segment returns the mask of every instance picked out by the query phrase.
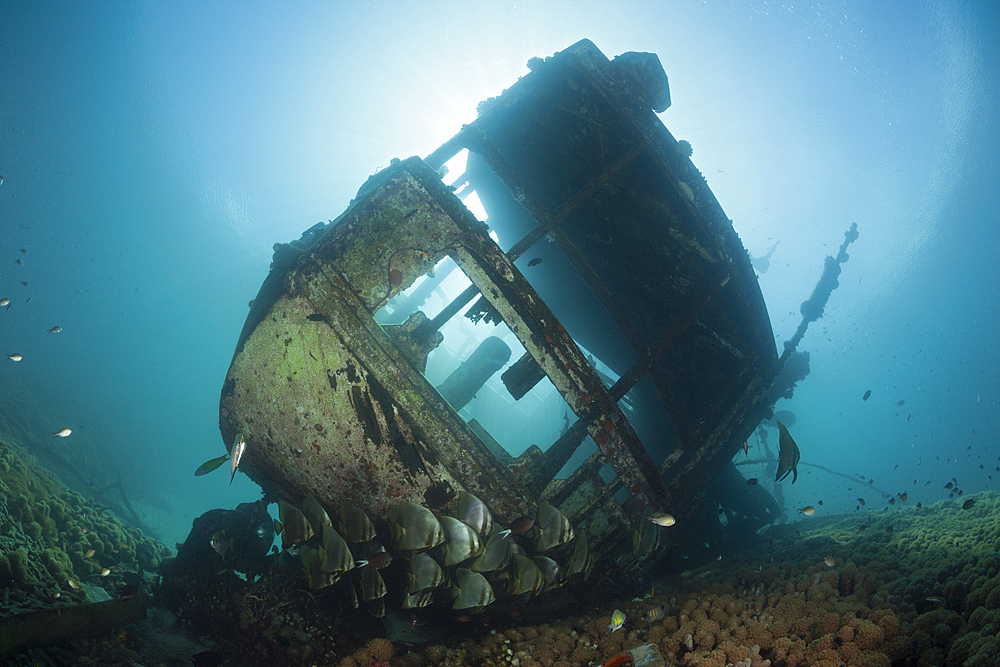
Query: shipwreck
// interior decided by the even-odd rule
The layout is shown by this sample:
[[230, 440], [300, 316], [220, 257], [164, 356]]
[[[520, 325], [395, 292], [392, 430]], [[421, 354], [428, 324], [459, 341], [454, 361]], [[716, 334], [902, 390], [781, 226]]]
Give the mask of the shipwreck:
[[[500, 95], [481, 104], [478, 118], [427, 157], [402, 159], [369, 178], [343, 215], [275, 248], [271, 270], [252, 304], [221, 393], [220, 430], [228, 447], [240, 434], [247, 444], [240, 467], [273, 499], [313, 517], [313, 545], [302, 549], [303, 563], [323, 574], [317, 588], [345, 579], [375, 614], [438, 602], [472, 611], [592, 576], [594, 572], [641, 574], [670, 543], [671, 530], [646, 520], [651, 514], [674, 514], [680, 522], [718, 504], [712, 485], [774, 402], [769, 392], [781, 366], [765, 305], [749, 255], [692, 159], [689, 144], [676, 140], [656, 116], [671, 104], [667, 77], [654, 53], [627, 53], [610, 60], [585, 39], [549, 58], [530, 61], [530, 72]], [[476, 524], [479, 551], [456, 563], [446, 552], [457, 519], [479, 500], [494, 525]], [[515, 446], [469, 407], [487, 394], [500, 422], [538, 434], [538, 442]], [[385, 549], [413, 578], [371, 568]], [[428, 556], [442, 570], [413, 589]], [[346, 517], [360, 510], [372, 530], [351, 531]], [[551, 409], [534, 413], [519, 406], [531, 396]], [[454, 160], [463, 165], [457, 176], [443, 169]]]

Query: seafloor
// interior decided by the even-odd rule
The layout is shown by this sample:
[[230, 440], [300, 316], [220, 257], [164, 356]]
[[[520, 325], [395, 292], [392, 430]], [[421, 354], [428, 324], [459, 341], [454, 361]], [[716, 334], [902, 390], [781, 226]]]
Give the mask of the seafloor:
[[[510, 611], [480, 615], [461, 623], [401, 630], [372, 621], [351, 622], [320, 613], [297, 613], [288, 603], [297, 593], [282, 598], [273, 587], [249, 584], [231, 589], [229, 603], [200, 611], [235, 631], [215, 634], [210, 627], [181, 623], [151, 600], [148, 619], [91, 637], [82, 636], [4, 655], [14, 641], [10, 629], [30, 611], [86, 605], [103, 598], [124, 598], [132, 579], [155, 594], [155, 570], [169, 550], [66, 487], [16, 447], [0, 441], [0, 605], [0, 655], [15, 664], [72, 665], [338, 665], [342, 666], [501, 665], [560, 667], [599, 665], [644, 642], [656, 646], [666, 665], [741, 666], [991, 666], [1000, 664], [1000, 556], [1000, 496], [993, 492], [978, 493], [970, 510], [949, 499], [924, 507], [902, 506], [844, 516], [817, 517], [764, 531], [759, 540], [706, 565], [686, 571], [665, 571], [649, 594], [631, 599], [580, 600], [545, 622], [536, 614]], [[622, 629], [609, 634], [610, 613], [617, 608], [627, 615]], [[662, 604], [665, 615], [653, 621], [641, 620], [644, 614]], [[422, 623], [435, 626], [434, 616], [422, 615]], [[227, 609], [236, 615], [227, 626]]]

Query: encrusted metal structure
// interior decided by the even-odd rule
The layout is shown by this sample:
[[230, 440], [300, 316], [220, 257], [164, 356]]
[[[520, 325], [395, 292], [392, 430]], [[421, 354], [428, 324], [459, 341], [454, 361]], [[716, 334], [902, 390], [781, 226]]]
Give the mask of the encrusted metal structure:
[[[452, 514], [461, 489], [483, 499], [503, 526], [546, 502], [558, 508], [588, 540], [603, 566], [639, 567], [660, 541], [643, 517], [651, 512], [682, 513], [704, 501], [705, 479], [716, 476], [757, 423], [778, 362], [768, 315], [748, 255], [684, 145], [676, 141], [654, 114], [670, 105], [666, 76], [653, 54], [626, 54], [610, 61], [587, 39], [545, 60], [498, 97], [482, 104], [479, 117], [426, 159], [404, 159], [371, 177], [347, 210], [331, 224], [310, 229], [300, 241], [277, 246], [272, 269], [250, 311], [222, 391], [220, 427], [227, 444], [242, 432], [248, 445], [240, 468], [273, 495], [297, 504], [310, 493], [329, 509], [347, 497], [383, 528], [391, 506], [408, 501]], [[547, 377], [574, 413], [570, 425], [550, 447], [511, 456], [477, 423], [467, 423], [423, 374], [428, 353], [441, 341], [440, 329], [449, 319], [462, 316], [506, 324], [526, 351], [502, 376], [514, 400]], [[432, 319], [417, 311], [403, 324], [381, 326], [374, 315], [447, 257], [452, 259], [473, 284]], [[449, 187], [442, 182], [440, 168], [461, 151], [469, 151], [467, 172]], [[562, 480], [556, 477], [585, 440], [596, 450]], [[474, 189], [489, 214], [489, 227], [470, 212], [460, 198]]]

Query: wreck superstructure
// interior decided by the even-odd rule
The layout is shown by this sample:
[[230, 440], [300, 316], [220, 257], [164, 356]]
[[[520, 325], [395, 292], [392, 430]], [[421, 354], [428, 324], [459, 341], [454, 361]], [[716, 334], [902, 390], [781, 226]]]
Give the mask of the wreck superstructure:
[[[392, 543], [386, 527], [391, 508], [410, 502], [454, 516], [460, 490], [482, 499], [502, 527], [546, 504], [558, 509], [588, 542], [600, 568], [641, 569], [667, 531], [642, 519], [653, 511], [683, 515], [705, 503], [708, 485], [758, 423], [779, 364], [768, 316], [750, 260], [725, 213], [685, 151], [654, 114], [670, 105], [666, 75], [653, 54], [625, 54], [610, 61], [586, 39], [542, 62], [503, 94], [482, 104], [479, 117], [424, 160], [409, 157], [372, 176], [340, 218], [276, 249], [271, 271], [253, 302], [222, 391], [219, 428], [228, 444], [241, 432], [248, 445], [240, 467], [266, 491], [295, 505], [311, 495], [330, 511], [345, 497], [372, 518], [385, 545]], [[572, 414], [558, 439], [514, 454], [479, 422], [459, 415], [460, 406], [499, 369], [511, 401], [520, 399], [538, 383], [551, 383]], [[434, 385], [425, 374], [429, 356], [441, 344], [446, 323], [460, 317], [494, 324], [499, 332], [462, 376]], [[468, 279], [469, 286], [432, 315], [397, 307], [416, 285], [432, 286], [449, 262]], [[465, 173], [446, 186], [440, 168], [462, 151], [468, 154]], [[548, 555], [567, 571], [575, 548], [572, 541]], [[482, 222], [462, 202], [473, 191], [489, 216]]]

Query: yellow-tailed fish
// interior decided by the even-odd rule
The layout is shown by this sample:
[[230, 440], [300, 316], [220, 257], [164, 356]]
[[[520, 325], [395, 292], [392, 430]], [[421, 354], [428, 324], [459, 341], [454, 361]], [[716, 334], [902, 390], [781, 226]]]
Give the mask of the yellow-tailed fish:
[[434, 588], [428, 588], [409, 595], [405, 595], [402, 606], [403, 609], [415, 609], [429, 605], [433, 600], [434, 592]]
[[310, 494], [303, 500], [302, 508], [302, 512], [308, 521], [314, 534], [321, 536], [326, 525], [332, 527], [332, 522], [325, 509], [319, 502], [314, 495]]
[[381, 576], [376, 568], [367, 567], [360, 570], [360, 579], [362, 599], [367, 602], [384, 597], [387, 593], [387, 589]]
[[621, 610], [615, 610], [611, 617], [611, 623], [607, 627], [609, 634], [619, 629], [623, 626], [626, 616]]
[[320, 564], [320, 571], [337, 576], [355, 567], [355, 560], [345, 540], [331, 525], [325, 525], [322, 530], [322, 544], [324, 556]]
[[232, 542], [231, 538], [227, 536], [225, 529], [217, 532], [210, 538], [210, 545], [215, 552], [224, 560], [228, 551], [232, 547]]
[[321, 567], [325, 554], [323, 547], [319, 543], [318, 535], [314, 537], [301, 544], [299, 548], [299, 553], [303, 568], [306, 574], [309, 587], [314, 590], [321, 589], [333, 584], [339, 577], [339, 573], [323, 573]]
[[806, 507], [799, 509], [798, 512], [804, 515], [809, 516], [813, 516], [815, 513], [815, 508], [812, 506], [806, 506]]
[[660, 544], [660, 532], [655, 524], [651, 522], [642, 522], [633, 532], [633, 555], [638, 558], [644, 558], [650, 555]]
[[195, 472], [193, 476], [202, 476], [218, 468], [230, 458], [230, 456], [227, 452], [225, 455], [211, 459], [200, 465]]
[[239, 465], [246, 448], [246, 442], [242, 434], [237, 434], [234, 444], [231, 451], [231, 485], [235, 475], [235, 473]]

